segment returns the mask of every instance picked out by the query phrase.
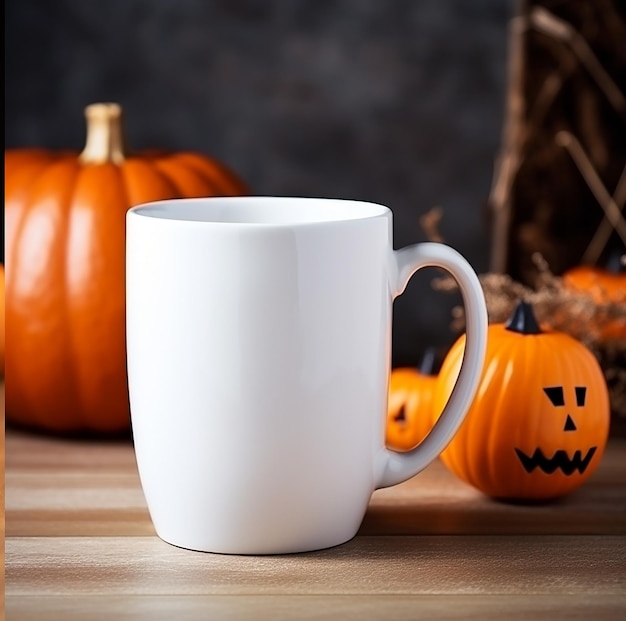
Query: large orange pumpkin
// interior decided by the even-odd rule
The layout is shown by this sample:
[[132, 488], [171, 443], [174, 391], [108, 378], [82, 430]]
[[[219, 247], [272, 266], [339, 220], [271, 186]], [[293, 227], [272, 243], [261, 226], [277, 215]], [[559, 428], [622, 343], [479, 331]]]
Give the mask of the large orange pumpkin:
[[125, 213], [134, 204], [166, 198], [245, 194], [247, 190], [242, 181], [225, 166], [199, 153], [128, 152], [124, 146], [120, 105], [96, 104], [86, 107], [87, 129], [86, 145], [82, 153], [49, 151], [41, 148], [13, 149], [5, 151], [6, 291], [6, 420], [28, 427], [58, 432], [115, 432], [129, 429], [129, 413], [125, 359]]
[[[442, 462], [460, 478], [490, 496], [501, 499], [520, 500], [545, 500], [562, 496], [578, 488], [593, 474], [600, 462], [608, 437], [610, 417], [608, 390], [598, 361], [583, 344], [564, 333], [540, 330], [529, 305], [521, 302], [508, 324], [490, 324], [485, 363], [477, 394], [459, 431], [441, 455]], [[463, 335], [453, 346], [443, 362], [434, 398], [434, 411], [441, 412], [458, 377], [464, 350], [465, 339]]]

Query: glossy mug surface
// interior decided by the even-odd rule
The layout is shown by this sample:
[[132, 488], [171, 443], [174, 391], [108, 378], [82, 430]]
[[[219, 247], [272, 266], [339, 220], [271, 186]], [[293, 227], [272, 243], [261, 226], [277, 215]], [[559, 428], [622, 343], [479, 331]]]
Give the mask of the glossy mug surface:
[[[127, 340], [132, 429], [139, 474], [153, 524], [160, 538], [177, 546], [202, 551], [239, 554], [274, 554], [307, 551], [341, 544], [356, 535], [373, 490], [407, 480], [435, 459], [457, 431], [473, 398], [484, 359], [487, 319], [484, 297], [475, 272], [455, 250], [441, 244], [423, 243], [393, 251], [391, 210], [381, 205], [346, 200], [260, 197], [167, 200], [138, 206], [127, 213]], [[390, 355], [392, 303], [415, 271], [427, 265], [446, 268], [459, 282], [467, 315], [467, 347], [459, 379], [445, 411], [426, 439], [410, 453], [395, 453], [384, 446]]]

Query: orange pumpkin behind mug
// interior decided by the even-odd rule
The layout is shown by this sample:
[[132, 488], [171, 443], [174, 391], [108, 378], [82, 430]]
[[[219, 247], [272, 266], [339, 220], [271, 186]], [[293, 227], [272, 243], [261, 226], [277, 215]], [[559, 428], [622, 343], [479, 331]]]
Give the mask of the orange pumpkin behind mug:
[[605, 267], [582, 265], [571, 268], [564, 273], [562, 278], [564, 286], [571, 291], [588, 295], [597, 305], [614, 309], [613, 317], [608, 311], [600, 316], [601, 324], [597, 318], [595, 328], [601, 341], [606, 342], [616, 340], [626, 341], [626, 267], [624, 263], [625, 255], [613, 254]]
[[[486, 359], [477, 394], [459, 431], [440, 457], [449, 470], [487, 495], [500, 499], [538, 501], [562, 496], [580, 487], [593, 473], [600, 463], [608, 437], [610, 418], [608, 389], [601, 369], [595, 357], [583, 344], [564, 333], [541, 330], [528, 303], [520, 302], [508, 323], [489, 325]], [[461, 336], [452, 347], [442, 365], [434, 399], [435, 412], [440, 412], [447, 401], [457, 377], [464, 351], [465, 337]]]
[[7, 338], [6, 343], [6, 420], [35, 429], [59, 432], [117, 432], [129, 429], [125, 348], [125, 213], [134, 204], [167, 198], [246, 194], [245, 184], [225, 166], [201, 154], [189, 152], [128, 152], [122, 135], [121, 108], [116, 104], [96, 104], [86, 107], [87, 131], [86, 145], [82, 153], [49, 151], [44, 149], [10, 149], [5, 152], [6, 295]]
[[386, 443], [389, 448], [398, 451], [408, 451], [415, 447], [427, 434], [432, 426], [433, 420], [433, 404], [434, 392], [437, 381], [435, 370], [436, 351], [432, 348], [428, 348], [425, 352], [419, 368], [401, 367], [392, 370], [390, 378], [386, 430]]

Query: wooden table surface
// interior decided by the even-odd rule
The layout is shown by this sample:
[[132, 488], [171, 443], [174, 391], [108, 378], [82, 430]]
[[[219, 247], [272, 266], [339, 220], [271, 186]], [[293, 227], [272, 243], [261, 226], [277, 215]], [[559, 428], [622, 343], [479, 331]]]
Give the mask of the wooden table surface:
[[513, 505], [494, 502], [455, 478], [437, 461], [407, 483], [375, 492], [358, 536], [342, 546], [314, 553], [264, 557], [228, 556], [187, 551], [164, 543], [154, 533], [140, 487], [131, 442], [54, 439], [8, 430], [6, 438], [6, 613], [9, 620], [85, 620], [288, 619], [552, 619], [626, 619], [626, 439], [612, 439], [599, 469], [583, 489], [556, 503], [533, 506]]

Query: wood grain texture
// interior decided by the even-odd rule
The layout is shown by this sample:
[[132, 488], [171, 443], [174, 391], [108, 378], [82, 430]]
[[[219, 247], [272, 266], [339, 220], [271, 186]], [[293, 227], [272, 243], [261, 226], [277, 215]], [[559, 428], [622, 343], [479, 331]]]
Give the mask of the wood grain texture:
[[12, 598], [7, 602], [8, 619], [24, 621], [100, 621], [104, 618], [126, 621], [148, 620], [155, 621], [196, 621], [200, 619], [213, 619], [221, 621], [261, 620], [265, 619], [315, 621], [330, 619], [338, 621], [417, 621], [421, 620], [454, 621], [473, 619], [500, 621], [535, 621], [543, 619], [573, 621], [588, 621], [595, 618], [604, 621], [622, 621], [625, 605], [623, 596], [604, 595], [598, 596], [579, 595], [503, 596], [488, 598], [478, 595], [459, 595], [445, 598], [439, 595], [418, 595], [302, 596], [290, 597], [270, 595], [198, 596], [85, 596], [56, 596]]
[[623, 594], [626, 581], [626, 542], [622, 537], [606, 536], [571, 537], [567, 536], [479, 536], [371, 537], [357, 537], [342, 546], [311, 553], [276, 556], [235, 556], [192, 552], [172, 546], [154, 537], [124, 538], [11, 538], [7, 540], [7, 589], [12, 596], [73, 594], [80, 595], [98, 595], [105, 585], [109, 595], [267, 595], [466, 594], [501, 595], [592, 594]]
[[[0, 529], [3, 542], [5, 541], [6, 532], [5, 531], [5, 489], [6, 485], [5, 480], [5, 433], [4, 382], [3, 376], [0, 380], [0, 410], [2, 418], [2, 435], [0, 443], [0, 467], [2, 474], [2, 480], [0, 483], [0, 496], [2, 511], [0, 522]], [[5, 599], [5, 574], [3, 571], [0, 580], [0, 593], [3, 602]], [[5, 567], [5, 545], [0, 548], [0, 560]], [[0, 619], [4, 621], [5, 617], [5, 612], [4, 607], [0, 611]], [[4, 317], [0, 319], [4, 322]]]
[[467, 619], [501, 619], [504, 609], [508, 618], [618, 619], [626, 609], [626, 439], [612, 438], [597, 473], [582, 489], [559, 502], [532, 506], [497, 503], [451, 476], [438, 460], [414, 479], [397, 486], [375, 492], [358, 536], [342, 546], [308, 554], [256, 557], [218, 555], [186, 551], [162, 542], [154, 533], [139, 481], [131, 441], [92, 441], [49, 438], [8, 430], [6, 442], [6, 608], [9, 620], [129, 619], [263, 618], [342, 619]]
[[[7, 519], [7, 536], [134, 536], [154, 534], [139, 481], [131, 441], [81, 441], [48, 438], [10, 431], [7, 443], [6, 503]], [[423, 472], [403, 484], [374, 492], [360, 531], [362, 535], [490, 534], [603, 534], [626, 535], [626, 438], [614, 438], [611, 442], [597, 471], [589, 482], [576, 492], [556, 502], [537, 505], [507, 504], [491, 500], [456, 478], [437, 460]]]

